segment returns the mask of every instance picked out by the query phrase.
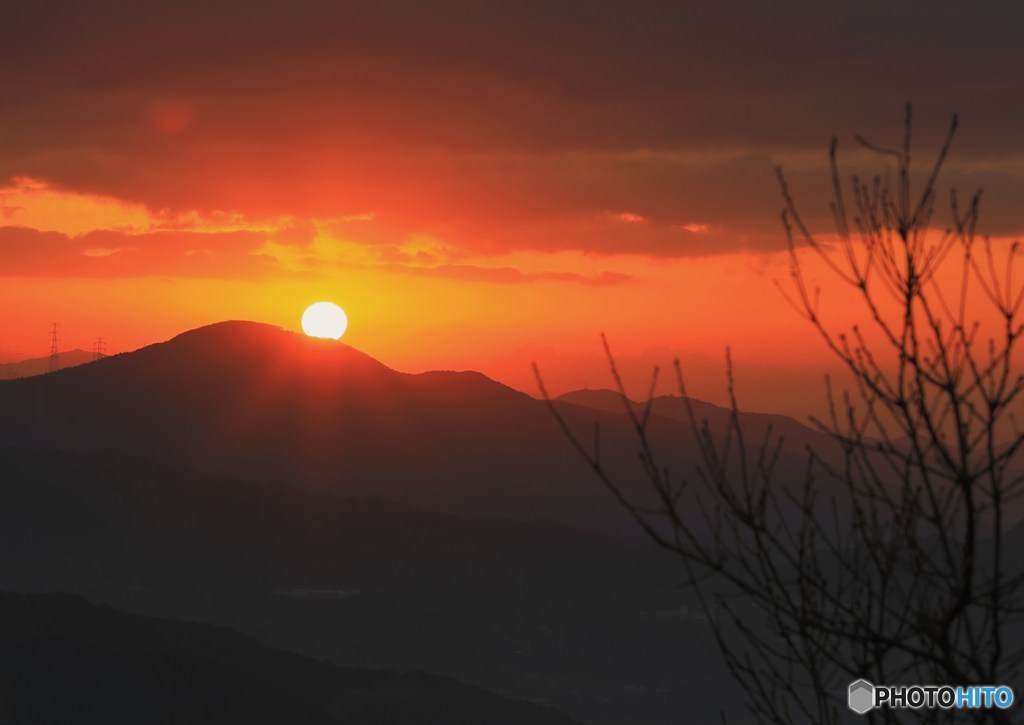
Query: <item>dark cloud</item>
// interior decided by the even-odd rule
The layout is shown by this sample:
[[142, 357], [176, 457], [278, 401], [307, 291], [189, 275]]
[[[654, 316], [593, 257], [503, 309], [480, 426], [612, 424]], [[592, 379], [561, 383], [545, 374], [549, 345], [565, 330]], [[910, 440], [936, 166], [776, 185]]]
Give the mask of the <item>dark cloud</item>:
[[[921, 148], [933, 148], [953, 110], [964, 117], [950, 182], [963, 187], [986, 187], [985, 223], [991, 233], [1017, 234], [1024, 226], [1017, 211], [1024, 186], [1024, 164], [1006, 163], [1006, 157], [1024, 158], [1023, 6], [1011, 3], [892, 2], [630, 2], [609, 0], [481, 3], [464, 0], [233, 2], [42, 2], [11, 6], [0, 26], [0, 84], [7, 110], [0, 115], [0, 175], [29, 174], [72, 189], [105, 193], [158, 208], [335, 217], [374, 212], [377, 232], [362, 232], [378, 244], [397, 244], [399, 234], [424, 231], [476, 251], [534, 248], [688, 256], [742, 248], [769, 250], [781, 246], [773, 166], [784, 163], [812, 209], [822, 209], [820, 165], [831, 133], [848, 139], [858, 132], [888, 144], [899, 137], [903, 102], [915, 100]], [[592, 221], [611, 211], [641, 214], [650, 224], [630, 231]], [[679, 225], [710, 224], [711, 235], [678, 235]]]

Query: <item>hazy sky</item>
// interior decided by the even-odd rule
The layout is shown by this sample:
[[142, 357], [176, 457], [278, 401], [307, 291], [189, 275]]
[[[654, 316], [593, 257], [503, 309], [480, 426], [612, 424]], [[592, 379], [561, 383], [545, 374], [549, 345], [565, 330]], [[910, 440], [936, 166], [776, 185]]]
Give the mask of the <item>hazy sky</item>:
[[899, 144], [904, 102], [914, 101], [922, 168], [955, 110], [963, 122], [944, 188], [985, 189], [982, 231], [1002, 239], [1021, 234], [1024, 172], [1024, 7], [1017, 3], [873, 2], [484, 2], [138, 1], [12, 3], [0, 24], [0, 285], [0, 356], [47, 352], [47, 323], [61, 320], [64, 347], [86, 347], [103, 335], [112, 351], [127, 350], [221, 318], [259, 319], [295, 328], [305, 304], [331, 298], [350, 312], [349, 342], [401, 370], [469, 366], [526, 386], [530, 359], [540, 359], [568, 388], [605, 331], [623, 352], [648, 361], [671, 351], [717, 359], [727, 343], [750, 365], [800, 367], [823, 359], [815, 340], [781, 299], [772, 282], [787, 279], [774, 166], [784, 165], [813, 225], [827, 230], [825, 149], [835, 133], [850, 172], [869, 173], [880, 161], [854, 149], [855, 132], [886, 146]]

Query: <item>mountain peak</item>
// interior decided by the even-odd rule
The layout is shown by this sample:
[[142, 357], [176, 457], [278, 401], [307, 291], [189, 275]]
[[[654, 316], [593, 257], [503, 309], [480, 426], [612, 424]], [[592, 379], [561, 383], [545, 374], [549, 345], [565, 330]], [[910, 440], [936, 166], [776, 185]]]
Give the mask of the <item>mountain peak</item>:
[[180, 333], [171, 339], [185, 338], [203, 336], [240, 335], [298, 335], [279, 326], [268, 323], [246, 320], [226, 320], [212, 323]]
[[314, 338], [267, 323], [238, 320], [231, 320], [211, 324], [184, 332], [165, 342], [148, 346], [137, 351], [132, 355], [151, 359], [162, 358], [185, 365], [230, 364], [240, 372], [252, 366], [272, 368], [281, 373], [290, 370], [296, 374], [319, 377], [345, 372], [349, 374], [394, 373], [392, 369], [368, 355], [339, 341]]

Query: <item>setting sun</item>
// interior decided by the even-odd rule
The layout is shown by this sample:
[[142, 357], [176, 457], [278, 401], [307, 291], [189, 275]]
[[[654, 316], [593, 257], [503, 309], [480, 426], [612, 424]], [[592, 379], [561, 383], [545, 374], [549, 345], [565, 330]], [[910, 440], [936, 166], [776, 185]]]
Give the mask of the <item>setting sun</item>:
[[336, 304], [329, 302], [317, 302], [307, 308], [302, 317], [302, 328], [306, 335], [313, 337], [339, 340], [347, 329], [347, 317], [344, 311]]

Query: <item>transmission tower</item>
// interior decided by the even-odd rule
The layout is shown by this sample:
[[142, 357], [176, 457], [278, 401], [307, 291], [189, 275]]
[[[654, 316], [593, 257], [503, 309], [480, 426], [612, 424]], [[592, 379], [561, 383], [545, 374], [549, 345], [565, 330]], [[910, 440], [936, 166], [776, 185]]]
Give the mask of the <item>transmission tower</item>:
[[99, 360], [106, 356], [106, 343], [105, 338], [99, 337], [96, 341], [94, 347], [94, 359]]
[[59, 369], [59, 334], [60, 322], [52, 322], [50, 326], [50, 361], [49, 368], [51, 372]]

